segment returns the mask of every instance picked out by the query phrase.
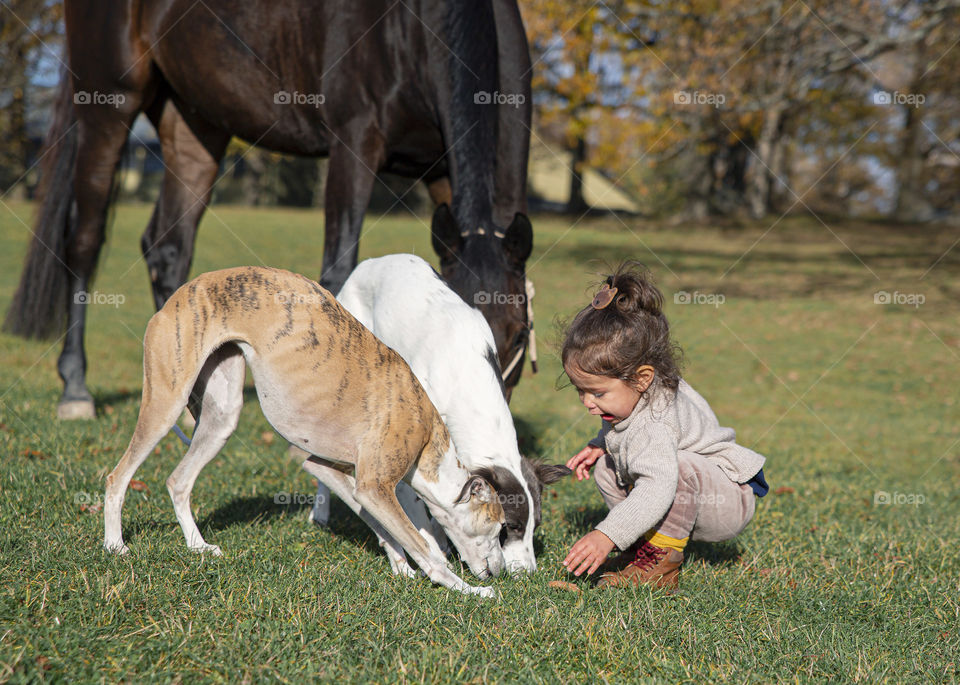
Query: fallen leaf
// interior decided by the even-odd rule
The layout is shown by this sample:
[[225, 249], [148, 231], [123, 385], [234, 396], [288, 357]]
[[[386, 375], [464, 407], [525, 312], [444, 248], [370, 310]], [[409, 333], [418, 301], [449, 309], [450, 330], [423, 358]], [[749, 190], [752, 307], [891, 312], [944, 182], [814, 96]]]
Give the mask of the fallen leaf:
[[135, 491], [140, 492], [150, 492], [148, 487], [143, 481], [135, 480], [130, 480], [129, 488]]
[[275, 433], [271, 431], [263, 431], [260, 437], [262, 441], [266, 444], [272, 444], [275, 438]]
[[555, 589], [565, 590], [571, 592], [580, 592], [580, 588], [575, 584], [563, 581], [556, 580], [548, 582], [548, 587]]
[[778, 495], [791, 494], [795, 493], [795, 488], [788, 486], [782, 486], [775, 489], [774, 493]]
[[38, 656], [36, 659], [36, 663], [37, 667], [43, 671], [49, 671], [52, 667], [48, 658], [44, 656]]
[[22, 451], [22, 456], [33, 459], [43, 460], [49, 458], [49, 455], [43, 453], [37, 450], [27, 449]]

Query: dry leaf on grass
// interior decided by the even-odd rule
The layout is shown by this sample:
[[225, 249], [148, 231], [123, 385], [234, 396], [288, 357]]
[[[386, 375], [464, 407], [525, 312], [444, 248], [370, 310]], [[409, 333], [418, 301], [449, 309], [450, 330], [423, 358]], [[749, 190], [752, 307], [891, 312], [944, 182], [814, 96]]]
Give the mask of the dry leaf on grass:
[[563, 581], [556, 580], [548, 582], [548, 587], [555, 589], [564, 590], [570, 592], [580, 592], [580, 588], [575, 584]]

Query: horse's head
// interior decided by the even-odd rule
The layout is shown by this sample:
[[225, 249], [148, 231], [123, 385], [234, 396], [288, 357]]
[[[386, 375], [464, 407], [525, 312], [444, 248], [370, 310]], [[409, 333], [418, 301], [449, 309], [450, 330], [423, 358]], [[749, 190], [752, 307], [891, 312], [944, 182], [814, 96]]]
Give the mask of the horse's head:
[[[445, 203], [435, 210], [432, 223], [432, 244], [440, 259], [442, 275], [452, 289], [469, 304], [479, 309], [489, 324], [494, 335], [500, 366], [505, 369], [518, 353], [523, 354], [529, 335], [525, 281], [525, 263], [532, 249], [532, 226], [525, 215], [517, 213], [509, 227], [503, 228], [493, 224], [482, 226], [459, 226], [453, 214]], [[507, 397], [520, 378], [523, 359], [522, 356], [504, 381]]]

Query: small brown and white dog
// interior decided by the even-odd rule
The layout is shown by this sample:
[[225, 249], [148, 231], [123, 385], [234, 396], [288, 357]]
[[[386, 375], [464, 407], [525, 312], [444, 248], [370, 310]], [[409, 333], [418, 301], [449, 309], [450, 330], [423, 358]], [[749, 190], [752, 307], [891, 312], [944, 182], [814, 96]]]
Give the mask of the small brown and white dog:
[[245, 267], [205, 273], [178, 289], [148, 324], [144, 341], [144, 376], [141, 407], [131, 443], [106, 482], [104, 547], [121, 554], [128, 551], [122, 539], [121, 514], [125, 492], [135, 472], [188, 405], [197, 420], [191, 446], [166, 483], [189, 548], [219, 554], [219, 547], [205, 543], [190, 511], [190, 492], [201, 469], [215, 457], [237, 426], [243, 399], [245, 363], [250, 365], [264, 416], [285, 439], [311, 454], [303, 466], [323, 481], [339, 481], [355, 495], [350, 504], [375, 531], [390, 533], [433, 582], [467, 594], [494, 595], [492, 588], [470, 586], [449, 569], [444, 555], [432, 537], [421, 535], [400, 506], [395, 491], [398, 481], [406, 480], [426, 504], [473, 573], [482, 578], [499, 574], [505, 565], [498, 537], [505, 517], [496, 492], [485, 479], [466, 470], [459, 461], [445, 425], [407, 364], [340, 306], [330, 293], [305, 277], [277, 269]]

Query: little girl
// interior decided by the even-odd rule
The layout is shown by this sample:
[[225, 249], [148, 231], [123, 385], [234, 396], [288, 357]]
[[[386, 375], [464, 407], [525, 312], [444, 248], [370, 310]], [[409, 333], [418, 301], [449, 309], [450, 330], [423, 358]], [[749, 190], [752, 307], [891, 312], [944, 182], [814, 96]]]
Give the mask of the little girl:
[[566, 463], [578, 480], [588, 478], [592, 467], [598, 487], [610, 511], [606, 518], [573, 546], [562, 564], [575, 575], [595, 572], [616, 546], [630, 562], [620, 571], [603, 573], [597, 585], [609, 587], [648, 584], [658, 587], [676, 587], [684, 549], [689, 540], [718, 541], [733, 538], [743, 530], [755, 512], [755, 496], [764, 496], [768, 490], [762, 471], [765, 457], [736, 443], [734, 430], [721, 427], [708, 403], [679, 376], [676, 346], [670, 340], [668, 322], [662, 311], [663, 297], [641, 267], [625, 265], [607, 279], [591, 304], [578, 313], [566, 334], [562, 350], [563, 367], [588, 412], [603, 419], [599, 435]]

